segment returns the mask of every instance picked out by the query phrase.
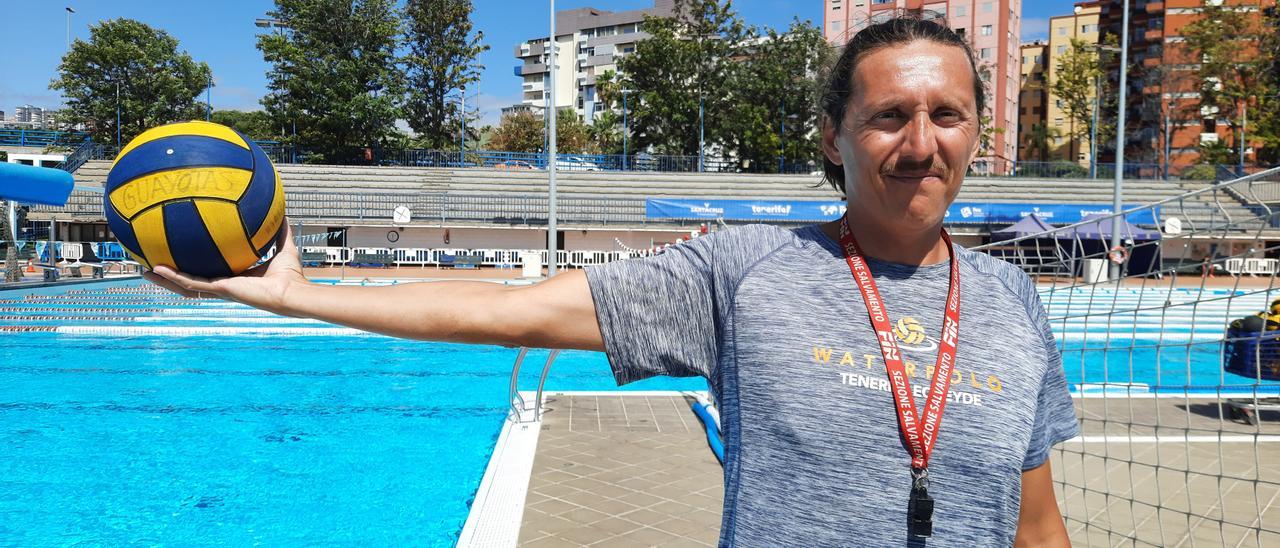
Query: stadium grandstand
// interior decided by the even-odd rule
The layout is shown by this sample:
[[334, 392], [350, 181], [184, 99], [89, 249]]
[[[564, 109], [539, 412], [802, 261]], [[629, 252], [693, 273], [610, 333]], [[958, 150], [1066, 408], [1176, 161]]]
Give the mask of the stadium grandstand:
[[[350, 260], [351, 249], [416, 251], [400, 254], [404, 264], [427, 264], [416, 250], [447, 249], [453, 252], [517, 251], [545, 249], [548, 196], [547, 172], [534, 169], [506, 170], [465, 168], [389, 167], [283, 164], [278, 169], [287, 194], [287, 215], [300, 234], [328, 233], [327, 250], [330, 263]], [[816, 175], [768, 175], [709, 173], [592, 171], [560, 173], [557, 186], [557, 225], [562, 234], [561, 265], [578, 266], [640, 254], [727, 225], [761, 222], [795, 226], [832, 219], [843, 212], [839, 196]], [[1033, 212], [1048, 225], [1074, 223], [1088, 215], [1111, 213], [1112, 181], [1084, 179], [990, 178], [968, 177], [947, 221], [959, 244], [973, 246], [991, 242], [991, 235]], [[1257, 210], [1264, 201], [1227, 190], [1194, 193], [1210, 186], [1204, 181], [1131, 180], [1124, 183], [1125, 204], [1146, 204], [1170, 200], [1162, 217], [1130, 218], [1137, 225], [1152, 228], [1169, 223], [1209, 229], [1234, 220], [1258, 218]], [[100, 190], [111, 165], [108, 161], [90, 160], [74, 171], [78, 189], [65, 207], [35, 207], [26, 218], [37, 227], [58, 226], [58, 239], [78, 239], [105, 234]], [[1232, 254], [1232, 245], [1246, 245], [1256, 237], [1252, 227], [1273, 233], [1269, 226], [1240, 225], [1217, 240], [1193, 241], [1187, 251], [1197, 264], [1205, 257]], [[1017, 255], [1030, 269], [1048, 258]], [[1165, 258], [1185, 255], [1182, 249], [1161, 252]]]

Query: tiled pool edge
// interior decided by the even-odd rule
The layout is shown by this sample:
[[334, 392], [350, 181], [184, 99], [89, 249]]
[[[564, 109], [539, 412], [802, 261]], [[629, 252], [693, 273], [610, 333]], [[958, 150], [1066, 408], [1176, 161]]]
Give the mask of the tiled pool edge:
[[516, 546], [523, 516], [524, 506], [541, 426], [540, 421], [518, 422], [507, 416], [457, 543], [458, 547], [509, 547]]

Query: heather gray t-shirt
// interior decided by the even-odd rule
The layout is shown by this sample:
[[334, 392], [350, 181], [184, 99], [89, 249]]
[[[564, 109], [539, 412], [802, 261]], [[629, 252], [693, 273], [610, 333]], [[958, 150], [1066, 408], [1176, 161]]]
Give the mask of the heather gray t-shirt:
[[[1008, 546], [1014, 541], [1019, 513], [1021, 472], [1045, 463], [1052, 445], [1077, 435], [1078, 429], [1059, 354], [1033, 283], [1015, 266], [956, 246], [961, 268], [961, 320], [956, 369], [930, 466], [930, 495], [935, 499], [934, 536], [923, 543], [907, 538], [910, 457], [901, 439], [883, 361], [868, 316], [838, 245], [815, 226], [794, 230], [758, 225], [725, 230], [671, 248], [657, 257], [609, 263], [586, 271], [609, 359], [619, 385], [657, 375], [706, 377], [720, 405], [726, 449], [724, 513], [720, 544], [737, 546], [852, 545]], [[915, 268], [871, 259], [869, 263], [896, 329], [919, 406], [934, 365], [948, 283], [949, 262]]]

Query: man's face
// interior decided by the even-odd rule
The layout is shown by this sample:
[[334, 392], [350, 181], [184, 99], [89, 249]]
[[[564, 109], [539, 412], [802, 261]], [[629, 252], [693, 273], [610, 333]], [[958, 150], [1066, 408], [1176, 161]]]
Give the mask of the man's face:
[[976, 154], [979, 140], [979, 122], [969, 60], [962, 48], [919, 39], [904, 45], [881, 48], [863, 57], [852, 74], [853, 90], [844, 120], [838, 125], [828, 123], [824, 129], [823, 150], [832, 163], [843, 166], [846, 191], [853, 214], [873, 217], [879, 225], [921, 230], [938, 225], [958, 192], [968, 166]]

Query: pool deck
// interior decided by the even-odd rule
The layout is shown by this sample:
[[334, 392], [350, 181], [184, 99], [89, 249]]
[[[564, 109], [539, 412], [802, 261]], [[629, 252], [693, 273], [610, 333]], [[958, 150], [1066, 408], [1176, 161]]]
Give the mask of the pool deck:
[[[1083, 437], [1060, 444], [1053, 457], [1057, 496], [1075, 546], [1146, 545], [1280, 546], [1280, 412], [1265, 412], [1258, 427], [1219, 418], [1216, 399], [1107, 397], [1076, 398], [1077, 410], [1083, 420]], [[520, 546], [711, 546], [717, 541], [723, 495], [721, 469], [708, 447], [702, 427], [684, 396], [618, 395], [553, 395], [547, 402], [519, 535]]]

